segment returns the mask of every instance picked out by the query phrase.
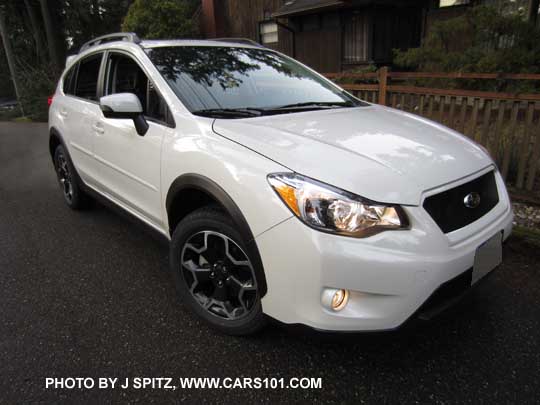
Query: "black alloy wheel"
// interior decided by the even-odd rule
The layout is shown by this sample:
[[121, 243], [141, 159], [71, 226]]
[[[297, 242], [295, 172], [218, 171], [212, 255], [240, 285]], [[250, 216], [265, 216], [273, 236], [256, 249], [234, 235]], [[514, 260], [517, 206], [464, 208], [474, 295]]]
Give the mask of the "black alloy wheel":
[[171, 242], [170, 261], [179, 294], [183, 301], [190, 306], [193, 311], [213, 327], [225, 333], [233, 335], [245, 335], [254, 333], [263, 327], [266, 322], [266, 318], [262, 311], [257, 279], [257, 272], [244, 240], [231, 219], [217, 207], [209, 206], [195, 211], [184, 218], [175, 229]]
[[63, 148], [59, 148], [59, 149], [55, 155], [55, 166], [58, 179], [65, 198], [68, 205], [73, 204], [73, 179], [72, 174], [69, 167], [67, 159], [63, 150]]
[[70, 158], [63, 145], [58, 145], [55, 150], [53, 158], [54, 166], [59, 184], [63, 194], [65, 201], [70, 208], [74, 210], [79, 210], [89, 207], [92, 200], [84, 191], [81, 187], [80, 181]]
[[181, 256], [182, 274], [191, 294], [202, 307], [211, 314], [229, 320], [238, 319], [248, 314], [255, 304], [257, 296], [257, 287], [255, 275], [251, 262], [239, 245], [226, 235], [212, 231], [202, 231], [191, 236], [185, 244]]

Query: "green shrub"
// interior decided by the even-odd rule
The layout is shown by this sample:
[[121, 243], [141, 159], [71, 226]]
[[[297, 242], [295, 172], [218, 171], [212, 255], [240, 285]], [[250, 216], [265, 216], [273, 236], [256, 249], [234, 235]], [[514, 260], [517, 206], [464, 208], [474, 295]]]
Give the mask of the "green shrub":
[[[487, 6], [478, 6], [470, 9], [463, 15], [449, 20], [437, 22], [433, 25], [421, 47], [402, 51], [394, 50], [394, 63], [397, 68], [431, 72], [540, 73], [540, 29], [525, 21], [518, 15], [502, 15], [494, 8]], [[461, 80], [457, 81], [445, 80], [444, 85], [451, 88], [458, 86], [472, 89], [498, 91], [527, 92], [540, 90], [537, 84], [530, 81], [517, 81], [497, 80], [489, 81]], [[424, 81], [423, 84], [432, 85], [432, 81]]]
[[197, 6], [200, 2], [192, 0], [135, 0], [130, 7], [122, 25], [123, 31], [131, 31], [135, 32], [142, 37], [149, 39], [160, 39], [190, 37], [195, 37], [198, 33], [198, 22], [192, 18]]
[[19, 79], [22, 84], [21, 95], [21, 102], [24, 109], [25, 116], [35, 121], [48, 121], [48, 109], [47, 98], [54, 93], [56, 83], [57, 79], [53, 72], [53, 68], [48, 66], [38, 67], [23, 65], [19, 69]]

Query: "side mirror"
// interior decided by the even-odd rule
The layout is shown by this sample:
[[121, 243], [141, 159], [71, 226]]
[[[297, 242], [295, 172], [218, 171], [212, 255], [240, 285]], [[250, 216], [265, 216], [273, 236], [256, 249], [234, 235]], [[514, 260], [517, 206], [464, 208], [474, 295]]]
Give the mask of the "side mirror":
[[135, 94], [129, 93], [117, 93], [100, 98], [100, 107], [105, 117], [115, 119], [132, 119], [134, 123], [137, 133], [141, 136], [143, 136], [148, 132], [149, 126], [143, 115], [143, 111], [141, 103], [139, 99]]

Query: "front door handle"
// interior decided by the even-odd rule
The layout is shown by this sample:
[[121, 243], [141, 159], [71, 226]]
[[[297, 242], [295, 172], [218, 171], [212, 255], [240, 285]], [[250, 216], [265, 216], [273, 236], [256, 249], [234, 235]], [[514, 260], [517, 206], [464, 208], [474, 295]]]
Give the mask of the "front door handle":
[[105, 131], [101, 124], [97, 123], [93, 125], [92, 128], [94, 131], [100, 134], [103, 134]]

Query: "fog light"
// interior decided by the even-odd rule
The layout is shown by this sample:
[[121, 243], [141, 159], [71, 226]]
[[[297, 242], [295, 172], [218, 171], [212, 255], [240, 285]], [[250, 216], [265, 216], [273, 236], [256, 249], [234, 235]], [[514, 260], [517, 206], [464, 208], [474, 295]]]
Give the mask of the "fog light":
[[349, 291], [344, 289], [324, 289], [322, 297], [322, 302], [324, 306], [335, 311], [340, 311], [347, 305], [349, 298]]

